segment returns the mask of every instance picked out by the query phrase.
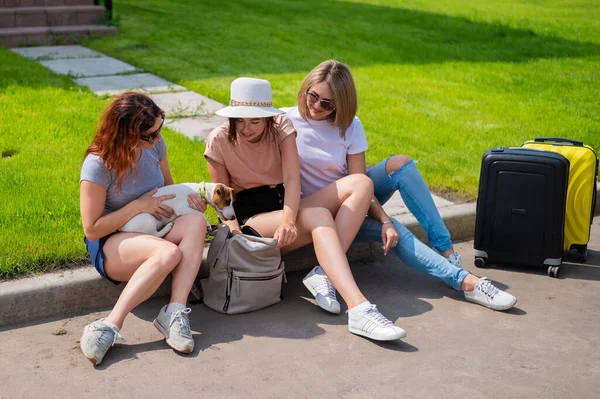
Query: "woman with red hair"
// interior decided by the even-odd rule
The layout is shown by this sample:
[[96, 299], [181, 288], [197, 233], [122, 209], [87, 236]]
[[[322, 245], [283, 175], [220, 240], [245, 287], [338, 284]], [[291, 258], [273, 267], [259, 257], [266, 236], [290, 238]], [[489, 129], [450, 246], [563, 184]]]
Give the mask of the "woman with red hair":
[[[170, 303], [161, 309], [154, 323], [172, 348], [183, 353], [191, 353], [194, 345], [189, 323], [190, 310], [185, 304], [201, 262], [207, 221], [200, 215], [188, 214], [177, 218], [171, 231], [162, 239], [147, 234], [116, 232], [119, 228], [139, 213], [149, 213], [158, 219], [172, 216], [173, 210], [161, 202], [175, 195], [152, 197], [158, 187], [173, 184], [166, 153], [166, 144], [160, 133], [166, 114], [147, 96], [139, 93], [127, 92], [115, 98], [103, 113], [92, 143], [86, 151], [80, 178], [80, 207], [86, 247], [93, 263], [100, 275], [114, 283], [128, 282], [109, 315], [86, 326], [81, 341], [81, 348], [85, 356], [95, 365], [99, 364], [108, 350], [116, 341], [125, 318], [136, 306], [150, 297], [169, 274], [173, 275]], [[189, 206], [204, 213], [207, 204], [197, 196], [189, 196]]]

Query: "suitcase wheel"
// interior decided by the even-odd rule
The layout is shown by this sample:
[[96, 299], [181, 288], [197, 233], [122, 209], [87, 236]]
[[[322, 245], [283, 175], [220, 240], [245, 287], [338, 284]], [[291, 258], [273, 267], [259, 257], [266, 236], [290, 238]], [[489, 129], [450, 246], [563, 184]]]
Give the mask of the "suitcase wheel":
[[558, 266], [549, 266], [547, 270], [547, 273], [549, 277], [557, 278], [559, 277], [559, 273], [560, 267]]
[[485, 268], [488, 266], [487, 262], [487, 258], [480, 257], [476, 257], [474, 260], [474, 265], [479, 268]]
[[587, 251], [585, 250], [583, 251], [578, 251], [577, 258], [578, 262], [585, 263], [587, 262]]
[[587, 245], [575, 245], [575, 244], [571, 246], [571, 250], [575, 250], [576, 254], [576, 261], [582, 263], [586, 263], [587, 259]]

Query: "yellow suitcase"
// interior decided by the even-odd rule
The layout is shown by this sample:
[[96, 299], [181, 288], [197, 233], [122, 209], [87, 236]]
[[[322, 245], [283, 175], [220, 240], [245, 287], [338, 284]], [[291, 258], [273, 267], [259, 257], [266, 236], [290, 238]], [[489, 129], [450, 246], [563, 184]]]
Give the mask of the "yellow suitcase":
[[585, 262], [587, 257], [587, 247], [596, 199], [596, 177], [598, 173], [598, 160], [594, 150], [580, 141], [561, 138], [536, 138], [535, 140], [524, 143], [523, 147], [559, 153], [570, 161], [570, 166], [566, 205], [564, 240], [564, 251], [576, 250], [578, 261]]

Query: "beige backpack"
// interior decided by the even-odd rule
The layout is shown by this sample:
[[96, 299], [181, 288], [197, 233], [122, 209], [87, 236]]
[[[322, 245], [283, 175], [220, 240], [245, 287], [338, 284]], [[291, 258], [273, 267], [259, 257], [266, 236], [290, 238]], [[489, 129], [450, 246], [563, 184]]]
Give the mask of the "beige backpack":
[[207, 258], [210, 274], [208, 278], [202, 280], [202, 286], [204, 294], [204, 304], [219, 313], [232, 314], [254, 311], [278, 303], [281, 299], [282, 282], [286, 281], [284, 270], [284, 264], [281, 260], [280, 250], [276, 247], [277, 239], [258, 237], [242, 234], [231, 235], [228, 227], [222, 223], [210, 247]]

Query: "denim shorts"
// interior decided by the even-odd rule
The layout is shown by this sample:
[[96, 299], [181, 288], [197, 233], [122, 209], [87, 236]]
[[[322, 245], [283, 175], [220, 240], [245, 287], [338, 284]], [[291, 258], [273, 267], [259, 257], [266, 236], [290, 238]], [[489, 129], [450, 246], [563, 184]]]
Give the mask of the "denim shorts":
[[113, 233], [94, 241], [89, 241], [84, 235], [84, 242], [86, 246], [87, 251], [94, 266], [98, 273], [104, 278], [116, 285], [120, 284], [120, 282], [110, 279], [106, 274], [104, 270], [104, 255], [103, 248], [107, 240], [115, 233]]

